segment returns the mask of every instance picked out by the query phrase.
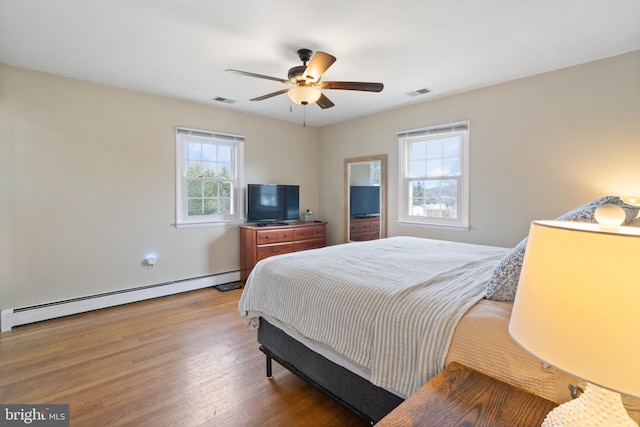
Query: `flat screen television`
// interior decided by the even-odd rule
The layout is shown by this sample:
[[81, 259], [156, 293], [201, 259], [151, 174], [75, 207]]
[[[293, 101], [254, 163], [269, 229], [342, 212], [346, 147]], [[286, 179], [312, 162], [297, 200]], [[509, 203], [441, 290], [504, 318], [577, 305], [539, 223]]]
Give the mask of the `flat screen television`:
[[247, 222], [270, 223], [275, 223], [290, 220], [295, 220], [300, 218], [299, 198], [299, 185], [260, 184], [248, 184], [247, 189]]
[[380, 212], [380, 186], [350, 186], [350, 215], [353, 216], [363, 217], [372, 216], [379, 216]]

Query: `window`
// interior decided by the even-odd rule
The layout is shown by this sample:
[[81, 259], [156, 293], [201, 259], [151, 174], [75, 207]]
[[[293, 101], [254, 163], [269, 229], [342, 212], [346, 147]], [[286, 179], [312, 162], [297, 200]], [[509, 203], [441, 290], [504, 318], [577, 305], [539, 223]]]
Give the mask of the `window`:
[[468, 169], [469, 149], [468, 121], [450, 124], [402, 132], [398, 133], [400, 156], [400, 169], [399, 210], [398, 217], [400, 222], [469, 228], [468, 201], [469, 173]]
[[183, 128], [177, 128], [177, 225], [204, 223], [224, 222], [243, 219], [242, 207], [242, 173], [244, 137]]

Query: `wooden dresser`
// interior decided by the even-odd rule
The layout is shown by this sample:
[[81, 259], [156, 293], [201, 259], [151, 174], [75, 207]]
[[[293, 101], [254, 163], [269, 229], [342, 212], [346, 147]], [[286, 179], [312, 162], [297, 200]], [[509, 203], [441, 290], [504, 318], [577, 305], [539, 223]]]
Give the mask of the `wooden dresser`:
[[380, 237], [380, 217], [369, 217], [367, 218], [350, 218], [350, 228], [349, 241], [363, 241], [379, 239]]
[[326, 246], [326, 222], [311, 222], [309, 223], [299, 223], [286, 225], [270, 226], [244, 225], [240, 226], [241, 283], [245, 283], [251, 271], [257, 262], [268, 257], [292, 252], [318, 248]]

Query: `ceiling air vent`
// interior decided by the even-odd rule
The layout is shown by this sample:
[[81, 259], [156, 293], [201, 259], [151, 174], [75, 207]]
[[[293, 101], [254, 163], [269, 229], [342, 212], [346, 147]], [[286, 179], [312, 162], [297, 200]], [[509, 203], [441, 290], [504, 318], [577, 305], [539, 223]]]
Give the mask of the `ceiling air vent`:
[[211, 99], [214, 101], [230, 104], [236, 103], [238, 101], [222, 97], [217, 96]]
[[430, 93], [430, 90], [426, 88], [424, 88], [411, 92], [407, 93], [408, 96], [412, 96], [413, 97]]

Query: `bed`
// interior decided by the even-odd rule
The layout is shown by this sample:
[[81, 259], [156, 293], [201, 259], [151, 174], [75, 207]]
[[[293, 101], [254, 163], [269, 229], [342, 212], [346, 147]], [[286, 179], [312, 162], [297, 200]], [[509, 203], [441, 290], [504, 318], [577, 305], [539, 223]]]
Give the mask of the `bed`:
[[544, 364], [514, 343], [509, 336], [507, 330], [518, 274], [517, 265], [526, 245], [526, 239], [513, 249], [402, 236], [371, 241], [350, 243], [272, 257], [259, 262], [248, 278], [239, 303], [239, 310], [249, 328], [257, 329], [257, 339], [266, 357], [267, 375], [271, 376], [271, 360], [276, 361], [322, 390], [373, 425], [449, 363], [455, 361], [559, 403], [570, 399], [568, 385], [576, 380]]

